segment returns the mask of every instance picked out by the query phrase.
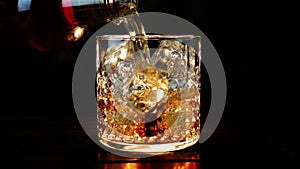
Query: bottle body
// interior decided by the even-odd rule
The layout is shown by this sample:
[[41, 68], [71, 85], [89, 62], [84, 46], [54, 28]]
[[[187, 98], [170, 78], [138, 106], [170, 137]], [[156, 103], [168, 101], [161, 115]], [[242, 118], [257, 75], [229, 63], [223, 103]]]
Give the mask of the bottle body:
[[102, 0], [44, 0], [0, 0], [0, 33], [8, 33], [17, 34], [17, 36], [29, 46], [41, 51], [54, 51], [66, 48], [76, 43], [85, 35], [93, 24], [97, 23], [110, 21], [131, 11], [131, 8], [136, 8], [136, 1], [130, 0], [118, 0], [116, 1]]

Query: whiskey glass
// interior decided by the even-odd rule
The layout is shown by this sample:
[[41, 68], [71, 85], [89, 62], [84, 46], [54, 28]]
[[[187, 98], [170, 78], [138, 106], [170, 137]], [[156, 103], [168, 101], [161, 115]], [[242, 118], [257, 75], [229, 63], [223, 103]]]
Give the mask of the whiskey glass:
[[174, 151], [189, 147], [197, 143], [200, 137], [200, 115], [201, 63], [201, 37], [193, 35], [166, 35], [152, 34], [150, 35], [139, 35], [135, 36], [125, 35], [102, 35], [96, 37], [97, 47], [96, 72], [97, 121], [98, 139], [101, 145], [112, 149], [126, 152], [147, 153], [156, 153]]

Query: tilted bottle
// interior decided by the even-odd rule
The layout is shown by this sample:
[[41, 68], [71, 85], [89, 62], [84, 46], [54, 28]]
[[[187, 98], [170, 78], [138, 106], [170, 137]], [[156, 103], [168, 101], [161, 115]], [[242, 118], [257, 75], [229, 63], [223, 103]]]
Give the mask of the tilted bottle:
[[138, 0], [0, 0], [0, 34], [13, 34], [19, 36], [22, 41], [38, 50], [45, 51], [55, 51], [63, 49], [73, 45], [83, 37], [94, 24], [108, 22], [118, 18], [119, 17], [129, 14], [136, 10]]

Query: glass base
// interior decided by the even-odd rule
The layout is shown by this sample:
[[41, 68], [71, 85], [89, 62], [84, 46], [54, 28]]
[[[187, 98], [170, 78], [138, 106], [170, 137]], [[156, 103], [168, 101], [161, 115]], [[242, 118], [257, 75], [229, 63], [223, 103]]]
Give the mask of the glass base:
[[119, 151], [135, 153], [160, 153], [179, 150], [184, 149], [193, 145], [199, 140], [199, 136], [194, 137], [194, 138], [187, 141], [182, 142], [168, 143], [145, 144], [135, 143], [131, 143], [117, 142], [102, 138], [99, 139], [99, 141], [103, 146]]

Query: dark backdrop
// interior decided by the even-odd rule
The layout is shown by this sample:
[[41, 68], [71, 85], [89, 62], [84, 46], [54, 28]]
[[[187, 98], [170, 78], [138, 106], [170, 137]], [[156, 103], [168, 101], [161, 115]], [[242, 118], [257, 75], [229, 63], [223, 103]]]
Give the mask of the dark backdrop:
[[[290, 168], [294, 167], [294, 160], [296, 140], [296, 102], [297, 98], [296, 89], [297, 84], [296, 61], [296, 13], [295, 4], [284, 2], [274, 2], [270, 3], [238, 1], [218, 1], [212, 0], [196, 1], [190, 0], [178, 1], [140, 0], [139, 12], [164, 12], [179, 16], [198, 26], [209, 38], [218, 52], [225, 69], [228, 85], [228, 95], [224, 114], [221, 122], [215, 134], [205, 143], [199, 146], [204, 150], [203, 159], [209, 161], [206, 168], [220, 164], [227, 167], [237, 166], [242, 169], [245, 165], [250, 166], [279, 167]], [[9, 157], [7, 161], [12, 165], [22, 164], [24, 167], [32, 163], [37, 169], [48, 165], [59, 168], [53, 164], [69, 164], [76, 161], [76, 167], [88, 164], [95, 159], [96, 149], [82, 130], [74, 112], [72, 100], [72, 79], [73, 67], [83, 42], [75, 47], [58, 52], [42, 52], [33, 50], [22, 45], [14, 34], [1, 33], [0, 45], [1, 53], [1, 85], [2, 107], [1, 114], [2, 134], [1, 139], [5, 157]], [[102, 24], [95, 26], [94, 30], [98, 29]], [[242, 161], [242, 165], [237, 165]]]

